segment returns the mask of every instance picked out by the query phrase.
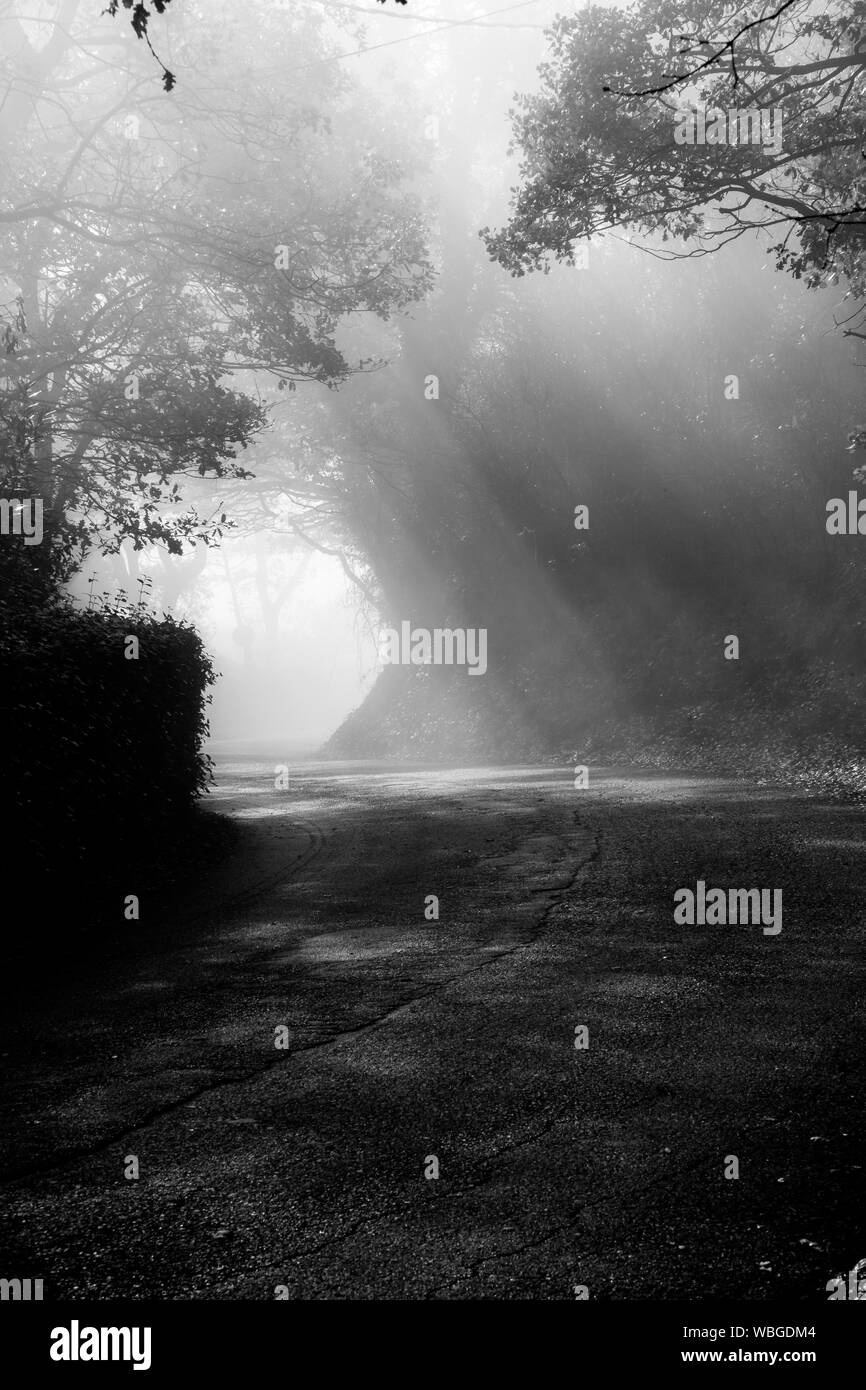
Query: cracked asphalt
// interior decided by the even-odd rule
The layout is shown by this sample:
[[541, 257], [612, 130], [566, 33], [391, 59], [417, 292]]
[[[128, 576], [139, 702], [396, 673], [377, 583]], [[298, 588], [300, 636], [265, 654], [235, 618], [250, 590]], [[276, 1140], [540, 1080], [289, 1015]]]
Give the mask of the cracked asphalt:
[[[119, 921], [105, 940], [51, 961], [8, 991], [3, 1011], [4, 1094], [0, 1178], [3, 1273], [44, 1278], [46, 1298], [291, 1299], [574, 1299], [579, 1285], [594, 1299], [827, 1300], [826, 1282], [864, 1257], [864, 935], [866, 849], [861, 810], [724, 781], [594, 769], [588, 790], [575, 790], [568, 768], [433, 769], [311, 762], [293, 768], [288, 791], [274, 790], [274, 758], [223, 760], [212, 807], [236, 822], [236, 845], [200, 882], [195, 875], [167, 901], [142, 896], [140, 922]], [[766, 938], [758, 926], [676, 926], [672, 894], [702, 878], [709, 886], [782, 888], [783, 932]], [[577, 1026], [588, 1027], [589, 1048], [575, 1048]], [[438, 898], [438, 921], [424, 917], [429, 896]]]

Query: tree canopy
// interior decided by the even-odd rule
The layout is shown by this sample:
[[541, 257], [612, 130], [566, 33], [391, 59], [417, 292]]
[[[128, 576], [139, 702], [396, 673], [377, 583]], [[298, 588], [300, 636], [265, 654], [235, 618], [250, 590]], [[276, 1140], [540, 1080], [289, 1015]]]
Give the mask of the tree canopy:
[[[248, 476], [240, 454], [268, 421], [263, 381], [284, 387], [304, 381], [332, 387], [356, 367], [337, 347], [338, 326], [348, 314], [388, 315], [420, 293], [428, 281], [420, 222], [404, 190], [402, 168], [375, 155], [364, 99], [332, 64], [320, 16], [291, 14], [257, 2], [256, 24], [237, 21], [227, 0], [179, 9], [173, 47], [190, 76], [170, 97], [152, 88], [150, 61], [107, 20], [97, 25], [81, 0], [65, 0], [46, 38], [16, 6], [0, 15], [6, 57], [0, 128], [4, 173], [0, 194], [0, 321], [5, 353], [0, 382], [0, 441], [5, 492], [44, 498], [49, 545], [28, 559], [70, 571], [88, 548], [159, 542], [178, 552], [186, 540], [218, 536], [221, 513], [203, 520], [182, 506], [179, 478]], [[288, 92], [285, 72], [298, 69]]]
[[[666, 243], [662, 255], [703, 255], [755, 229], [772, 236], [778, 266], [813, 286], [843, 281], [852, 302], [842, 321], [845, 331], [862, 335], [866, 281], [866, 111], [863, 100], [866, 65], [866, 5], [863, 0], [831, 0], [817, 7], [812, 0], [712, 0], [640, 0], [626, 10], [591, 7], [556, 20], [549, 32], [549, 58], [540, 71], [541, 91], [520, 97], [512, 114], [515, 142], [522, 153], [521, 175], [507, 226], [496, 232], [482, 231], [490, 255], [517, 276], [554, 260], [571, 261], [576, 241], [606, 230], [628, 228]], [[778, 114], [780, 139], [726, 139], [712, 115], [751, 110]], [[677, 143], [677, 121], [687, 107], [706, 112], [706, 142]]]

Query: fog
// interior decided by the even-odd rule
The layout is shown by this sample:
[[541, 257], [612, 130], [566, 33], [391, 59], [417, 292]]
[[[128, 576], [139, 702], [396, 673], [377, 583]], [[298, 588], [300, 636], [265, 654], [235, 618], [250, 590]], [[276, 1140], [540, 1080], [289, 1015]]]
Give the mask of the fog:
[[[569, 1343], [624, 1374], [691, 1358], [704, 1335], [726, 1360], [802, 1360], [862, 1353], [844, 1317], [822, 1325], [817, 1302], [863, 1299], [863, 906], [866, 896], [864, 701], [866, 228], [866, 0], [579, 0], [0, 0], [0, 694], [7, 860], [29, 891], [4, 919], [0, 1301], [54, 1303], [49, 1316], [4, 1322], [6, 1359], [132, 1361], [190, 1376], [240, 1375], [299, 1354], [315, 1316], [278, 1308], [284, 1302], [378, 1302], [533, 1301], [592, 1304], [567, 1313]], [[749, 1302], [804, 1309], [795, 1326], [744, 1326]]]
[[[325, 742], [349, 711], [361, 702], [376, 672], [376, 645], [367, 616], [359, 607], [357, 594], [336, 559], [310, 552], [270, 628], [264, 623], [256, 581], [256, 549], [271, 538], [268, 530], [246, 539], [227, 540], [207, 553], [204, 569], [190, 588], [176, 598], [168, 610], [198, 626], [220, 674], [210, 711], [211, 744], [218, 749], [267, 744], [294, 755], [309, 753]], [[134, 580], [102, 562], [88, 567], [67, 586], [84, 605], [93, 593], [123, 592], [136, 601], [140, 593]], [[165, 600], [162, 581], [167, 562], [146, 552], [130, 558], [141, 576], [151, 580], [147, 598], [159, 609]], [[277, 567], [274, 603], [287, 583]], [[292, 569], [301, 569], [297, 556]]]
[[[379, 671], [376, 609], [347, 577], [338, 559], [301, 544], [283, 566], [278, 521], [238, 520], [229, 509], [229, 518], [244, 530], [243, 538], [226, 537], [194, 565], [190, 554], [179, 560], [152, 545], [136, 551], [128, 540], [114, 560], [91, 552], [66, 588], [84, 603], [91, 592], [139, 598], [138, 577], [149, 579], [148, 602], [198, 625], [221, 673], [210, 712], [211, 740], [216, 748], [273, 744], [298, 753], [316, 748], [361, 703]], [[530, 84], [544, 48], [543, 28], [557, 7], [543, 3], [502, 7], [502, 18], [476, 19], [459, 3], [433, 5], [429, 17], [350, 4], [294, 3], [267, 6], [296, 20], [305, 11], [320, 24], [331, 50], [326, 57], [275, 71], [288, 101], [294, 104], [299, 73], [315, 91], [317, 68], [337, 71], [358, 88], [363, 105], [385, 117], [369, 145], [378, 155], [403, 161], [404, 185], [423, 215], [435, 267], [440, 210], [445, 206], [452, 226], [462, 220], [469, 242], [483, 219], [503, 213], [507, 205], [506, 173], [517, 165], [504, 154], [509, 140], [508, 101], [512, 87]], [[185, 89], [196, 91], [213, 38], [198, 18], [208, 11], [190, 5], [165, 38], [160, 55], [169, 68], [181, 65], [174, 55], [182, 46]], [[342, 323], [336, 339], [346, 356], [382, 353], [381, 373], [400, 375], [399, 333]], [[257, 447], [272, 455], [277, 469], [293, 467], [286, 451], [293, 427], [290, 419], [276, 444], [265, 435]], [[247, 49], [256, 50], [258, 11], [252, 6], [244, 16], [232, 16]], [[474, 271], [494, 284], [498, 277], [479, 244], [469, 247]], [[242, 107], [255, 67], [238, 67], [232, 97]], [[189, 490], [203, 511], [220, 504], [220, 494], [195, 485]], [[263, 614], [260, 584], [264, 568], [278, 613]], [[308, 384], [309, 409], [328, 411], [327, 392]], [[324, 530], [316, 538], [326, 546], [345, 544], [345, 536]], [[472, 108], [471, 138], [461, 127], [466, 107]], [[500, 99], [482, 103], [478, 96], [492, 86]], [[253, 373], [254, 390], [268, 392], [267, 382]], [[363, 405], [367, 381], [362, 379], [355, 399]], [[292, 503], [282, 495], [274, 504], [275, 511]], [[219, 166], [220, 140], [209, 151]]]
[[[850, 451], [861, 370], [853, 341], [838, 330], [840, 288], [813, 289], [775, 267], [774, 229], [738, 237], [712, 254], [680, 259], [687, 246], [618, 226], [580, 243], [577, 262], [514, 278], [489, 256], [478, 229], [504, 226], [520, 176], [520, 149], [509, 150], [514, 93], [535, 93], [556, 7], [541, 0], [493, 10], [443, 3], [422, 12], [300, 0], [284, 5], [260, 2], [242, 10], [186, 5], [161, 27], [158, 58], [177, 78], [173, 91], [160, 97], [151, 55], [120, 45], [117, 26], [105, 15], [92, 30], [112, 60], [87, 76], [88, 101], [108, 108], [125, 82], [144, 94], [127, 147], [163, 178], [166, 218], [193, 187], [203, 214], [229, 208], [229, 242], [187, 240], [185, 256], [214, 258], [198, 289], [212, 309], [222, 301], [213, 277], [235, 277], [242, 235], [258, 244], [254, 255], [282, 254], [316, 286], [317, 322], [294, 270], [289, 275], [289, 339], [277, 342], [278, 295], [263, 325], [231, 347], [238, 363], [222, 380], [264, 411], [249, 442], [233, 452], [249, 479], [184, 480], [179, 497], [156, 500], [153, 517], [171, 517], [191, 503], [202, 518], [225, 513], [224, 532], [172, 558], [157, 535], [121, 538], [119, 555], [85, 546], [70, 591], [139, 594], [138, 579], [149, 579], [148, 602], [197, 624], [221, 672], [210, 717], [215, 742], [274, 738], [294, 748], [319, 746], [359, 707], [383, 671], [376, 634], [401, 622], [485, 628], [493, 649], [485, 695], [463, 683], [384, 690], [339, 744], [345, 752], [433, 755], [554, 750], [586, 735], [613, 698], [623, 718], [673, 697], [714, 709], [724, 699], [708, 653], [726, 633], [745, 633], [760, 651], [768, 703], [785, 700], [768, 673], [799, 652], [820, 663], [849, 651], [847, 614], [826, 609], [826, 596], [852, 581], [857, 556], [826, 544], [820, 506], [852, 483]], [[483, 708], [505, 724], [497, 746], [472, 740]], [[378, 259], [380, 274], [360, 288], [351, 279]], [[589, 507], [586, 533], [572, 529], [576, 505]], [[116, 158], [116, 147], [94, 155], [97, 174]], [[373, 731], [393, 706], [388, 740]], [[243, 320], [223, 299], [226, 324]], [[705, 227], [724, 225], [709, 207]]]

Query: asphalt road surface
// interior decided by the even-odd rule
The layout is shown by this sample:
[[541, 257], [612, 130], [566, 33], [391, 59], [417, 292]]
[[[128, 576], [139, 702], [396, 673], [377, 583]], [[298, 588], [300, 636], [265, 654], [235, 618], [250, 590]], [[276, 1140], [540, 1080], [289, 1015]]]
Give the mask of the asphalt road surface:
[[[0, 1187], [4, 1275], [45, 1279], [45, 1299], [72, 1298], [305, 1299], [574, 1299], [582, 1285], [591, 1299], [827, 1299], [826, 1282], [864, 1258], [864, 924], [866, 853], [862, 812], [730, 782], [593, 770], [589, 789], [575, 789], [568, 768], [427, 769], [317, 763], [293, 768], [288, 791], [273, 787], [278, 754], [222, 763], [213, 806], [238, 824], [237, 845], [212, 872], [165, 903], [142, 898], [139, 922], [120, 921], [103, 948], [73, 956], [6, 1003], [4, 1021], [5, 1106]], [[782, 888], [783, 931], [768, 937], [759, 925], [677, 926], [672, 895], [701, 879], [709, 886]]]

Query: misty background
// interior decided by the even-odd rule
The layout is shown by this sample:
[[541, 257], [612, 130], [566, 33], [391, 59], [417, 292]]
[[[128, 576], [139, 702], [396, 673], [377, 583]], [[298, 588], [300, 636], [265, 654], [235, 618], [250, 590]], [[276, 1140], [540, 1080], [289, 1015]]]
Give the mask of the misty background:
[[[866, 0], [688, 0], [569, 6], [561, 0], [150, 0], [0, 0], [0, 710], [7, 859], [29, 891], [4, 933], [0, 1298], [79, 1300], [477, 1299], [826, 1301], [863, 1265], [864, 910], [863, 561], [863, 413]], [[675, 143], [677, 100], [782, 107], [781, 146]], [[381, 664], [379, 634], [401, 628], [485, 631], [486, 666]], [[698, 67], [672, 96], [664, 73], [691, 62]], [[21, 529], [38, 502], [40, 536]]]
[[[856, 541], [825, 534], [825, 502], [855, 486], [850, 444], [863, 377], [855, 342], [836, 329], [842, 287], [815, 290], [775, 267], [768, 236], [747, 235], [710, 256], [669, 260], [670, 246], [620, 230], [591, 240], [582, 263], [514, 277], [490, 260], [478, 229], [505, 223], [521, 155], [509, 147], [514, 93], [536, 91], [556, 3], [376, 9], [329, 0], [256, 0], [242, 8], [216, 1], [173, 6], [154, 31], [154, 50], [176, 84], [164, 93], [152, 54], [116, 20], [75, 3], [3, 9], [8, 51], [24, 35], [45, 71], [4, 126], [33, 201], [66, 159], [70, 217], [12, 224], [4, 264], [7, 311], [26, 280], [28, 353], [51, 397], [54, 470], [84, 432], [97, 458], [107, 382], [121, 386], [134, 362], [124, 306], [141, 270], [157, 327], [140, 347], [145, 395], [159, 361], [164, 396], [180, 359], [195, 396], [196, 324], [172, 318], [172, 296], [194, 302], [223, 333], [200, 413], [227, 387], [243, 399], [222, 439], [167, 465], [155, 492], [138, 436], [102, 489], [53, 499], [73, 522], [100, 520], [76, 540], [63, 582], [80, 603], [99, 593], [138, 597], [197, 626], [220, 674], [210, 714], [214, 742], [273, 740], [295, 749], [328, 745], [345, 756], [503, 758], [619, 755], [640, 763], [687, 762], [823, 778], [831, 763], [859, 786], [860, 557]], [[376, 631], [407, 619], [420, 626], [487, 627], [491, 667], [483, 682], [452, 671], [377, 666]], [[75, 213], [90, 198], [96, 215], [130, 228], [153, 216], [143, 263], [90, 256], [94, 233], [77, 228]], [[89, 317], [61, 389], [50, 358], [87, 302]], [[749, 663], [718, 659], [728, 633], [738, 634]], [[100, 305], [87, 275], [110, 274], [116, 297]], [[576, 506], [589, 507], [589, 529], [574, 529]], [[255, 289], [244, 283], [245, 257], [255, 264]], [[282, 244], [293, 269], [273, 269]], [[153, 335], [172, 342], [152, 355]]]

